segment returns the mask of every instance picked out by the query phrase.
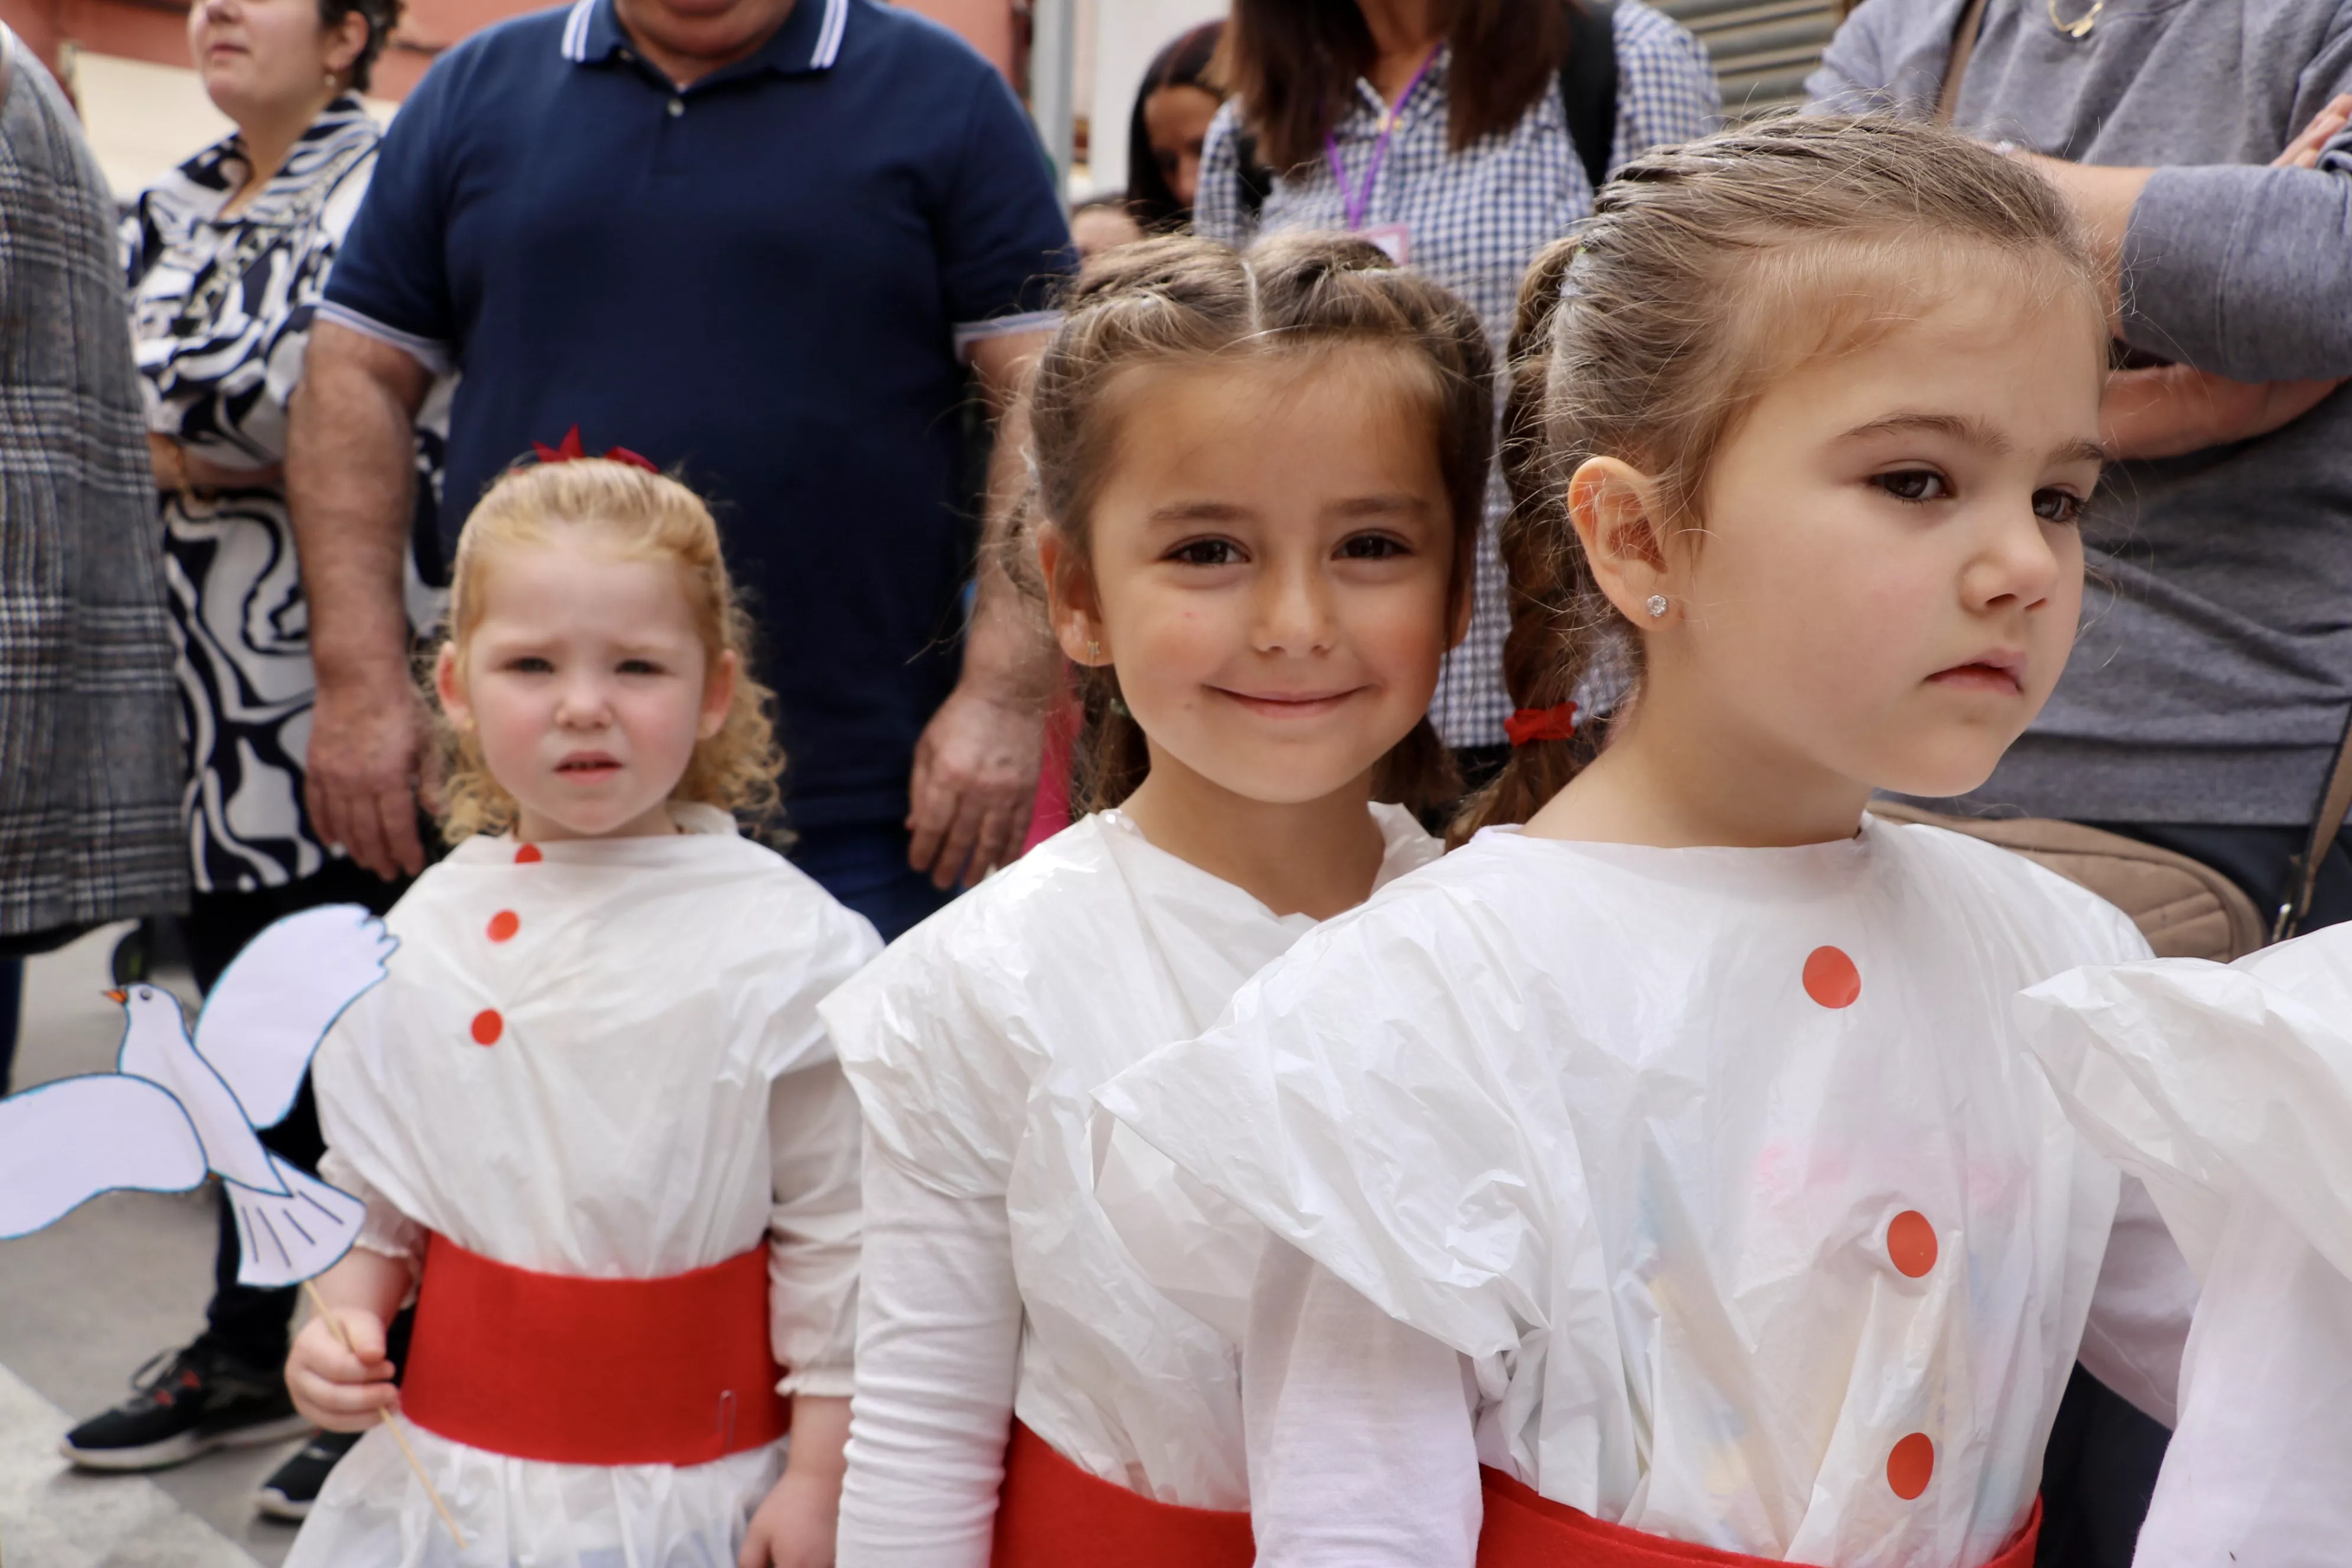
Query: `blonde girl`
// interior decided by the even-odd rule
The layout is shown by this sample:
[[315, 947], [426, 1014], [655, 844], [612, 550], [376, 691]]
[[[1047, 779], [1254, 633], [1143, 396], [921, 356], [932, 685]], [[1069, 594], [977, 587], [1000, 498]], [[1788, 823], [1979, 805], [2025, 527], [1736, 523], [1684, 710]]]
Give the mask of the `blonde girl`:
[[[778, 757], [710, 513], [682, 484], [626, 462], [586, 458], [520, 469], [499, 479], [468, 519], [455, 562], [449, 637], [433, 672], [450, 757], [445, 830], [457, 842], [386, 917], [400, 943], [386, 980], [341, 1019], [315, 1066], [331, 1180], [367, 1202], [363, 1237], [319, 1285], [356, 1353], [318, 1320], [298, 1336], [288, 1374], [299, 1408], [324, 1426], [369, 1434], [333, 1473], [289, 1561], [337, 1567], [529, 1563], [551, 1568], [829, 1563], [846, 1415], [858, 1230], [856, 1114], [814, 1005], [879, 948], [871, 928], [738, 826], [773, 809]], [[380, 1409], [398, 1409], [424, 1467], [470, 1545], [461, 1554], [379, 1420]], [[414, 1289], [416, 1325], [400, 1387], [384, 1355], [383, 1324]]]
[[1408, 807], [1450, 792], [1450, 761], [1424, 719], [1444, 650], [1460, 635], [1493, 424], [1489, 366], [1478, 321], [1456, 299], [1356, 239], [1324, 237], [1272, 243], [1245, 256], [1204, 240], [1151, 240], [1096, 258], [1079, 280], [1032, 390], [1039, 563], [1055, 633], [1083, 679], [1081, 820], [901, 941], [823, 1009], [868, 1118], [868, 1238], [840, 1560], [849, 1566], [1118, 1563], [1129, 1568], [1240, 1568], [1252, 1553], [1237, 1368], [1230, 1332], [1160, 1296], [1135, 1273], [1094, 1201], [1089, 1091], [1156, 1046], [1200, 1032], [1245, 978], [1314, 927], [1438, 852]]
[[[1124, 1124], [1101, 1180], [1139, 1142], [1274, 1235], [1247, 1290], [1244, 1396], [1259, 1562], [1271, 1567], [1801, 1563], [1840, 1568], [2022, 1568], [2033, 1559], [2039, 1459], [2078, 1345], [2114, 1384], [2167, 1399], [2187, 1301], [2143, 1321], [2094, 1284], [2179, 1269], [2162, 1228], [2118, 1219], [2118, 1175], [2077, 1141], [2011, 1022], [2016, 992], [2073, 964], [2146, 952], [2122, 914], [2029, 863], [1968, 838], [1867, 818], [1873, 790], [1957, 795], [1981, 780], [2051, 692], [2075, 630], [2083, 573], [2075, 520], [2096, 481], [2106, 330], [2091, 265], [2058, 197], [2031, 172], [1948, 133], [1871, 119], [1778, 121], [1640, 158], [1528, 282], [1516, 395], [1517, 504], [1504, 546], [1516, 608], [1505, 665], [1526, 740], [1472, 814], [1469, 845], [1311, 935], [1242, 991], [1219, 1027], [1116, 1079], [1099, 1097]], [[1142, 1205], [1114, 1214], [1154, 1279], [1198, 1286], [1200, 1245], [1169, 1246]]]

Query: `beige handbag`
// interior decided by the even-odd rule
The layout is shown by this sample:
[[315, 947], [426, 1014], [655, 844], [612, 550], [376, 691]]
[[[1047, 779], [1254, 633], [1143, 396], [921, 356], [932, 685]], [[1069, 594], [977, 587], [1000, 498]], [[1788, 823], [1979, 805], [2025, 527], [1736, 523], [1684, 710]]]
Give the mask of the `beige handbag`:
[[1870, 811], [1885, 820], [1942, 826], [2021, 853], [2116, 905], [2134, 921], [2158, 956], [2203, 958], [2227, 963], [2266, 944], [2298, 935], [2315, 896], [2319, 866], [2352, 808], [2352, 728], [2347, 728], [2312, 828], [2280, 906], [2268, 921], [2235, 882], [2192, 858], [2104, 830], [2052, 818], [1988, 819], [1946, 816], [1888, 801], [1873, 801]]

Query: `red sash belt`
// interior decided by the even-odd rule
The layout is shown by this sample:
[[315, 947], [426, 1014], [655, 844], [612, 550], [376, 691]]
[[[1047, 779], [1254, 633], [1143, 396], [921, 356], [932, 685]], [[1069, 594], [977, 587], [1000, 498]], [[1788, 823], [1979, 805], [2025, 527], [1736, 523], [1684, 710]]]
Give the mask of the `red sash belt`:
[[1119, 1568], [1250, 1568], [1255, 1552], [1247, 1512], [1204, 1510], [1155, 1501], [1080, 1469], [1017, 1420], [1013, 1426], [995, 1523], [992, 1568], [1082, 1568], [1115, 1564]]
[[[1786, 1568], [1786, 1564], [1739, 1553], [1677, 1542], [1599, 1521], [1575, 1509], [1544, 1498], [1526, 1485], [1491, 1468], [1483, 1468], [1484, 1521], [1476, 1558], [1478, 1568]], [[2025, 1526], [1984, 1568], [2032, 1568], [2042, 1508], [2038, 1497]]]
[[524, 1459], [589, 1465], [696, 1465], [771, 1443], [789, 1428], [789, 1403], [773, 1391], [781, 1375], [770, 1349], [767, 1251], [761, 1247], [709, 1268], [656, 1279], [585, 1279], [533, 1272], [478, 1256], [436, 1234], [429, 1237], [400, 1408], [420, 1426], [470, 1447]]

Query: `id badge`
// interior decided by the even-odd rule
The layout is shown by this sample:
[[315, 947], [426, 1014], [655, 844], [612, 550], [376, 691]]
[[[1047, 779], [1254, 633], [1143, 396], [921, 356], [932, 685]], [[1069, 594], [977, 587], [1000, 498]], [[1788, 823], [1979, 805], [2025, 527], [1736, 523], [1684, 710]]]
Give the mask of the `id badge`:
[[1359, 232], [1360, 237], [1378, 247], [1400, 267], [1410, 265], [1410, 232], [1407, 225], [1400, 223], [1364, 226]]

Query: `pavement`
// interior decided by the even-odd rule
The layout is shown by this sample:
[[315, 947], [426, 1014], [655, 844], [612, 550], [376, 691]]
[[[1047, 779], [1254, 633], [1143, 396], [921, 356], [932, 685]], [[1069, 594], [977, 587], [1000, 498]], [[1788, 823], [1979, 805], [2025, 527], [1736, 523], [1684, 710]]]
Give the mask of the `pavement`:
[[[58, 1453], [57, 1441], [73, 1423], [125, 1398], [130, 1376], [152, 1355], [187, 1343], [202, 1327], [215, 1235], [213, 1193], [202, 1188], [184, 1194], [116, 1193], [99, 1196], [44, 1232], [0, 1243], [0, 1568], [277, 1568], [292, 1544], [294, 1526], [261, 1519], [250, 1507], [253, 1489], [299, 1443], [214, 1453], [175, 1468], [136, 1477], [75, 1472]], [[100, 994], [111, 984], [108, 963], [121, 926], [104, 929], [26, 965], [25, 1008], [13, 1087], [18, 1090], [67, 1075], [110, 1070], [122, 1029], [122, 1011]], [[154, 977], [191, 995], [184, 974]]]

